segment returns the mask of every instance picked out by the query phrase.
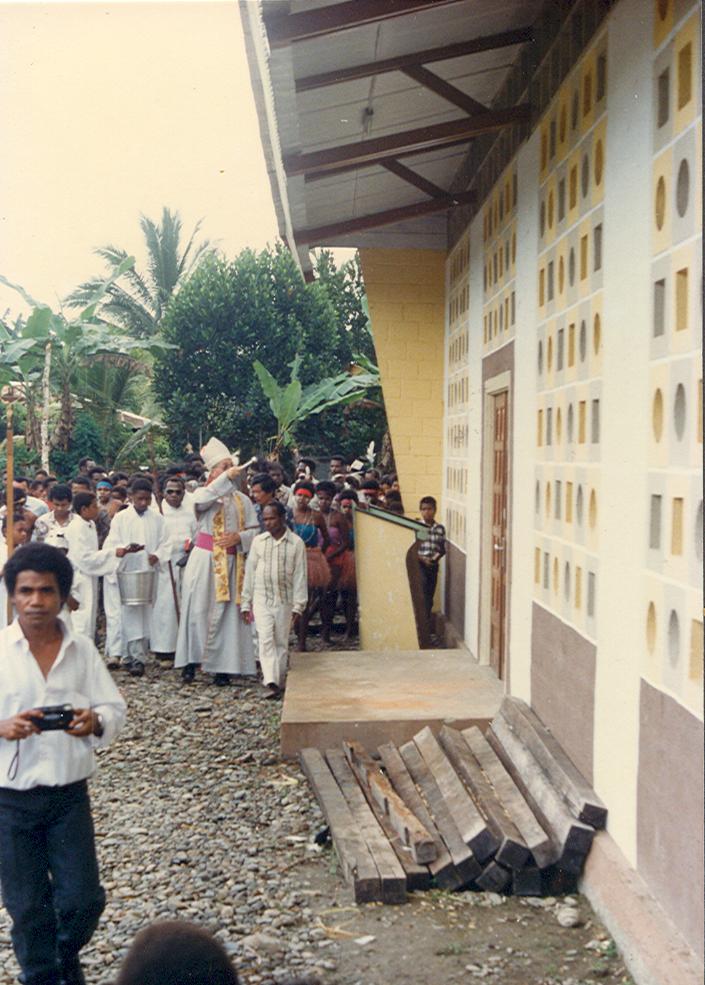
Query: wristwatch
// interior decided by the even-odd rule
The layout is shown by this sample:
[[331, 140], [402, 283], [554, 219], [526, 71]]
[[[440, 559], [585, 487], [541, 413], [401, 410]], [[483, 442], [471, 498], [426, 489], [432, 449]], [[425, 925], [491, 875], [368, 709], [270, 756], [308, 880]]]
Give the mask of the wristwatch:
[[99, 713], [95, 713], [95, 725], [93, 734], [97, 737], [102, 737], [104, 730], [104, 725], [103, 716]]

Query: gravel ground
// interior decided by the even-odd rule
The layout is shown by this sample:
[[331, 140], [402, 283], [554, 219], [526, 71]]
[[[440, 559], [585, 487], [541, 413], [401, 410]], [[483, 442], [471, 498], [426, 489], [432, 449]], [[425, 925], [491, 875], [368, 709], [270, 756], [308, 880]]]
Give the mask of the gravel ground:
[[[219, 690], [200, 677], [190, 688], [181, 685], [174, 671], [152, 664], [142, 681], [115, 674], [129, 704], [128, 724], [114, 746], [100, 753], [92, 795], [102, 877], [109, 901], [96, 936], [82, 954], [89, 985], [108, 985], [137, 930], [164, 917], [191, 920], [209, 927], [224, 943], [245, 983], [282, 983], [289, 976], [320, 985], [426, 985], [487, 980], [508, 985], [580, 985], [630, 983], [614, 947], [583, 897], [556, 900], [505, 899], [494, 894], [433, 892], [413, 895], [405, 906], [353, 905], [339, 876], [334, 852], [314, 845], [313, 837], [323, 826], [322, 817], [298, 767], [278, 760], [279, 704], [262, 700], [259, 686], [241, 682]], [[0, 909], [0, 981], [10, 985], [17, 971], [10, 945], [8, 916]]]

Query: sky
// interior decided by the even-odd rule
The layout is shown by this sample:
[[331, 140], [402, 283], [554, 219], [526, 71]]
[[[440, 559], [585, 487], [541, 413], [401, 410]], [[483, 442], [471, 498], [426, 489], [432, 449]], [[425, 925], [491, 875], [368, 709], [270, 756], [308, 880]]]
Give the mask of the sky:
[[[0, 273], [52, 307], [77, 284], [105, 269], [91, 249], [109, 243], [135, 254], [138, 266], [143, 255], [139, 213], [158, 219], [164, 205], [180, 212], [187, 233], [202, 218], [201, 236], [215, 241], [231, 257], [247, 246], [260, 249], [277, 238], [277, 227], [261, 145], [236, 0], [221, 2], [87, 2], [0, 3], [0, 268]], [[0, 285], [0, 313], [24, 309], [17, 295]]]

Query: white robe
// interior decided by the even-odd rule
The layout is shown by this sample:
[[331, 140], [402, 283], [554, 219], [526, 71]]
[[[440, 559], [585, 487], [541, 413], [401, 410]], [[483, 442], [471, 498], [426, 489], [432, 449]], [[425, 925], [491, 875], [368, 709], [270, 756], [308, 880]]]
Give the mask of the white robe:
[[[130, 506], [116, 514], [112, 520], [110, 531], [104, 545], [104, 550], [114, 555], [117, 548], [126, 547], [132, 543], [144, 544], [144, 550], [129, 554], [118, 560], [118, 565], [106, 580], [116, 583], [118, 571], [131, 571], [135, 572], [152, 570], [148, 560], [148, 555], [156, 555], [161, 560], [166, 547], [166, 529], [162, 515], [148, 508], [142, 514], [138, 514], [134, 507]], [[123, 655], [127, 656], [127, 646], [132, 642], [138, 640], [149, 640], [152, 609], [152, 605], [121, 605], [121, 623], [123, 650]]]
[[68, 547], [68, 556], [74, 568], [74, 581], [71, 595], [79, 602], [79, 607], [72, 615], [72, 627], [74, 632], [84, 634], [93, 642], [95, 633], [98, 592], [98, 577], [114, 575], [118, 562], [115, 554], [98, 549], [98, 539], [95, 524], [76, 515], [64, 529], [64, 533]]
[[[199, 664], [205, 672], [255, 675], [256, 669], [251, 627], [242, 622], [237, 602], [236, 555], [227, 555], [231, 601], [216, 602], [212, 551], [194, 545], [185, 572], [182, 585], [182, 607], [174, 667], [183, 667], [190, 663]], [[253, 503], [237, 490], [236, 486], [224, 472], [209, 485], [197, 489], [193, 495], [198, 521], [198, 532], [213, 536], [213, 520], [222, 504], [226, 509], [226, 532], [241, 532], [241, 542], [236, 551], [247, 553], [254, 537], [260, 531]], [[242, 503], [245, 529], [240, 531], [239, 514], [232, 497], [237, 497]]]
[[177, 617], [174, 601], [174, 591], [169, 569], [169, 560], [180, 607], [181, 590], [184, 568], [176, 566], [175, 562], [184, 556], [185, 542], [194, 540], [197, 524], [193, 508], [183, 504], [178, 508], [171, 507], [165, 499], [162, 503], [163, 517], [167, 533], [167, 544], [159, 565], [157, 591], [152, 615], [151, 638], [150, 648], [156, 653], [173, 653], [176, 648], [179, 621]]

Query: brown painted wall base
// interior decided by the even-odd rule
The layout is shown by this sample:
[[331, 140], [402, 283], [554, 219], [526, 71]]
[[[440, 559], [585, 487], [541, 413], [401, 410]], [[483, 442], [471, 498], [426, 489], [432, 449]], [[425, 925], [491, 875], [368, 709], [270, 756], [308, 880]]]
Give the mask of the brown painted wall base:
[[596, 647], [565, 623], [535, 602], [532, 613], [531, 659], [531, 705], [542, 720], [551, 730], [588, 782], [593, 783], [593, 748]]
[[627, 966], [637, 985], [702, 985], [702, 965], [648, 890], [644, 882], [627, 861], [609, 834], [603, 830], [597, 834], [593, 842], [579, 886], [614, 939]]
[[703, 951], [703, 724], [675, 700], [642, 680], [640, 694], [639, 762], [637, 796], [637, 861], [639, 873], [667, 910], [687, 941], [702, 957]]

